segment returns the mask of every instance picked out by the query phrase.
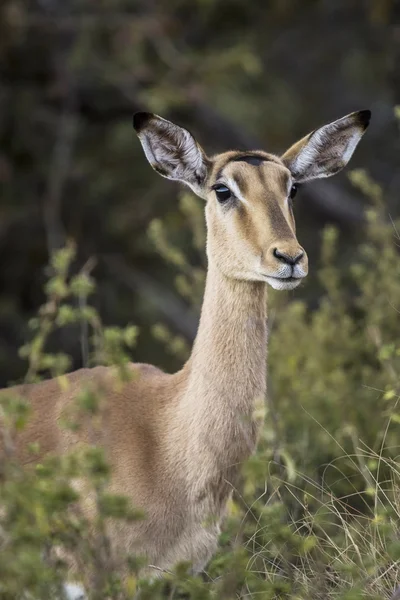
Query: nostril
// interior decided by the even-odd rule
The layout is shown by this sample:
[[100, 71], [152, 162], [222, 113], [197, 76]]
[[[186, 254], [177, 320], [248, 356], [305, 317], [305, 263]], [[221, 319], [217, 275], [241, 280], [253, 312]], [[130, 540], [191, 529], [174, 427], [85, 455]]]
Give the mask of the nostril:
[[276, 248], [273, 251], [273, 255], [279, 260], [290, 265], [294, 265], [298, 262], [300, 261], [304, 254], [304, 252], [302, 251], [294, 257], [280, 251]]
[[276, 258], [282, 262], [289, 264], [293, 264], [293, 260], [291, 256], [285, 253], [278, 250], [278, 248], [276, 248], [273, 250], [273, 254]]
[[278, 260], [282, 260], [286, 262], [285, 255], [282, 253], [276, 248], [274, 248], [273, 252], [274, 258], [275, 256]]
[[301, 260], [304, 255], [304, 251], [302, 251], [293, 259], [293, 263], [296, 264]]

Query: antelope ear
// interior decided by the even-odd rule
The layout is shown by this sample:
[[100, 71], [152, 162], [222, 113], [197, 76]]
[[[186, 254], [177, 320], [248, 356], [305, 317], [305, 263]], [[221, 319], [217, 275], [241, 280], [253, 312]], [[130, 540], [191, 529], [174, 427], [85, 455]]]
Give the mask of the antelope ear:
[[186, 184], [197, 194], [201, 197], [205, 197], [205, 183], [210, 162], [202, 149], [190, 132], [154, 114], [145, 112], [137, 112], [133, 118], [133, 126], [137, 133], [147, 158], [152, 167], [161, 175], [169, 179], [180, 181]]
[[315, 130], [295, 144], [285, 152], [281, 159], [290, 170], [295, 181], [300, 182], [316, 178], [327, 177], [335, 174], [347, 165], [357, 145], [369, 124], [371, 113], [368, 109], [352, 113], [342, 118]]

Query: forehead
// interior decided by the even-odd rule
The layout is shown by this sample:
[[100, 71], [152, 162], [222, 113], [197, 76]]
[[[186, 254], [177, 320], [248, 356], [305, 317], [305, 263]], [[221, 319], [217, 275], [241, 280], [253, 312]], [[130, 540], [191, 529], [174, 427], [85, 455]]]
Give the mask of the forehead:
[[213, 167], [210, 175], [209, 182], [211, 186], [218, 182], [222, 183], [229, 178], [234, 180], [237, 185], [241, 188], [242, 193], [246, 193], [250, 186], [260, 185], [265, 188], [278, 186], [286, 190], [291, 180], [290, 172], [280, 159], [275, 155], [266, 153], [262, 151], [251, 151], [249, 152], [228, 152], [217, 156], [213, 158]]

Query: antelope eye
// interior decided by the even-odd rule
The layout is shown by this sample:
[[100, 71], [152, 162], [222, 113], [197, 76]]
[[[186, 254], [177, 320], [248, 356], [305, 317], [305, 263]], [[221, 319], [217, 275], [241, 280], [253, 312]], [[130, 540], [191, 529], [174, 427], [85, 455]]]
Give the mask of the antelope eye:
[[294, 198], [296, 195], [298, 190], [298, 186], [295, 184], [293, 184], [290, 191], [289, 195], [290, 199], [294, 199]]
[[216, 192], [217, 200], [221, 203], [223, 203], [227, 201], [231, 198], [231, 193], [230, 189], [223, 185], [218, 185], [214, 188], [215, 194]]

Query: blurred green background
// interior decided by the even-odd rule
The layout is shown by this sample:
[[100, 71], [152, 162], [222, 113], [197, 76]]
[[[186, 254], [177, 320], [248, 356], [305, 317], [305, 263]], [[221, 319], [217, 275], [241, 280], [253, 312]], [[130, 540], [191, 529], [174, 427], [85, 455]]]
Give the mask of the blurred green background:
[[[189, 128], [209, 153], [232, 148], [259, 148], [278, 153], [310, 130], [356, 109], [371, 108], [372, 124], [351, 162], [352, 169], [363, 165], [388, 192], [387, 215], [398, 215], [399, 161], [400, 139], [393, 109], [400, 93], [400, 4], [392, 0], [253, 0], [169, 0], [2, 0], [0, 14], [0, 384], [22, 377], [26, 366], [16, 352], [28, 335], [27, 323], [42, 301], [49, 253], [74, 238], [79, 250], [77, 269], [90, 257], [97, 259], [93, 274], [98, 284], [94, 302], [105, 323], [124, 324], [132, 321], [141, 328], [134, 360], [153, 363], [169, 370], [179, 367], [181, 357], [172, 355], [153, 326], [159, 322], [190, 344], [196, 332], [197, 313], [176, 289], [175, 280], [180, 268], [165, 262], [147, 232], [153, 219], [160, 219], [164, 230], [195, 266], [205, 265], [204, 253], [193, 252], [190, 244], [192, 232], [188, 216], [179, 207], [180, 187], [157, 176], [148, 165], [131, 126], [132, 113], [141, 109], [157, 112]], [[323, 226], [332, 222], [341, 229], [339, 263], [344, 266], [352, 262], [354, 246], [363, 236], [365, 198], [348, 182], [347, 171], [334, 178], [302, 187], [295, 208], [300, 240], [309, 254], [311, 274], [305, 286], [290, 297], [304, 297], [311, 310], [319, 304], [320, 290], [315, 278]], [[65, 328], [52, 343], [72, 355], [76, 369], [82, 364], [79, 330]]]

